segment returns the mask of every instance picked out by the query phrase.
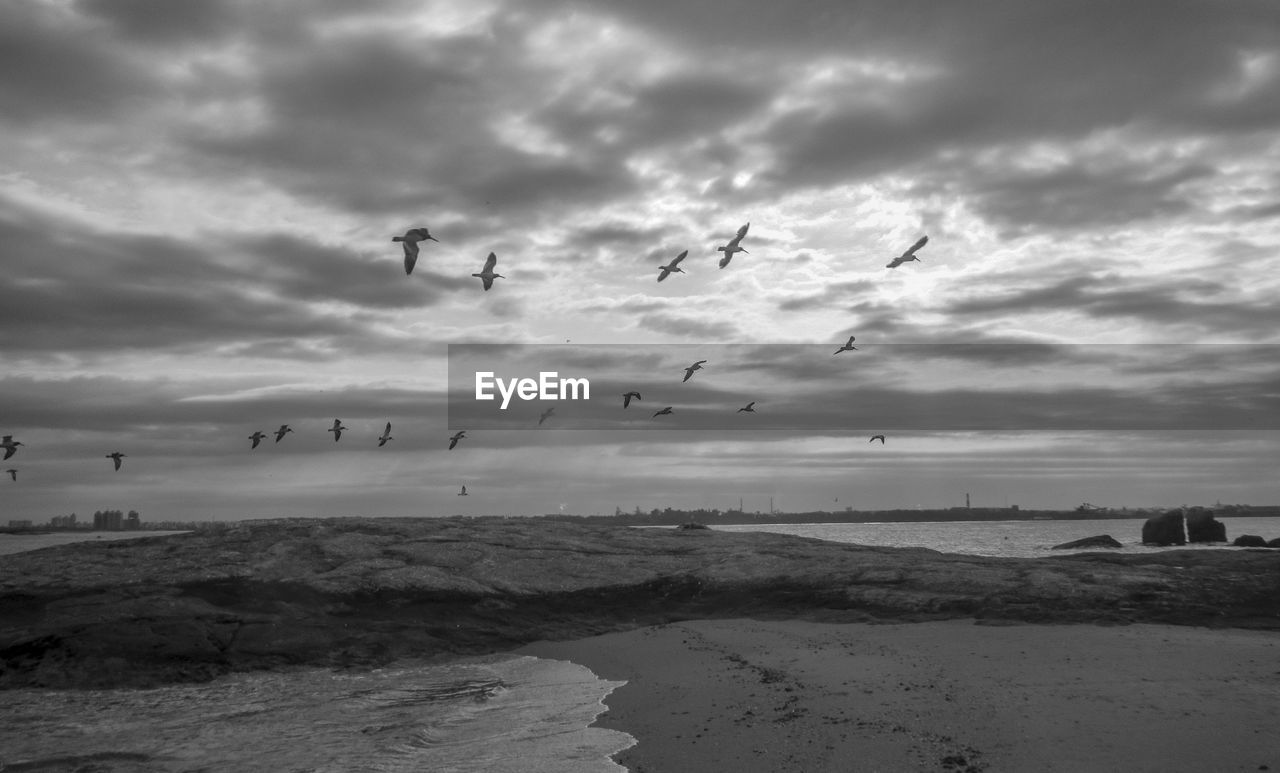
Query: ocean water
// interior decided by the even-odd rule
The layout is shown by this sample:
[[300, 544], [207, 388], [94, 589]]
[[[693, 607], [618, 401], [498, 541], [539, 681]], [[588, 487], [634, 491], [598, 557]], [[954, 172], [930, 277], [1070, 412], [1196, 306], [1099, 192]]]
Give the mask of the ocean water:
[[331, 773], [585, 773], [626, 771], [609, 758], [636, 743], [629, 734], [589, 726], [604, 709], [603, 698], [624, 683], [601, 680], [587, 668], [568, 662], [524, 656], [501, 656], [441, 664], [351, 672], [305, 669], [283, 672], [234, 674], [205, 684], [172, 686], [142, 690], [8, 690], [0, 704], [0, 770], [121, 772], [252, 771]]
[[[714, 525], [712, 529], [739, 532], [762, 531], [816, 538], [837, 542], [894, 547], [925, 547], [943, 552], [1000, 557], [1041, 557], [1083, 551], [1050, 549], [1055, 545], [1107, 533], [1124, 546], [1104, 551], [1126, 553], [1145, 553], [1173, 549], [1141, 545], [1141, 530], [1146, 518], [1129, 519], [978, 521], [849, 524], [843, 523], [732, 525]], [[1184, 549], [1240, 550], [1229, 545], [1230, 541], [1243, 534], [1254, 534], [1269, 539], [1280, 537], [1280, 517], [1217, 517], [1226, 527], [1228, 543], [1186, 545]]]
[[111, 532], [89, 531], [77, 531], [23, 534], [0, 534], [0, 556], [83, 541], [132, 539], [186, 533], [185, 531], [145, 531]]

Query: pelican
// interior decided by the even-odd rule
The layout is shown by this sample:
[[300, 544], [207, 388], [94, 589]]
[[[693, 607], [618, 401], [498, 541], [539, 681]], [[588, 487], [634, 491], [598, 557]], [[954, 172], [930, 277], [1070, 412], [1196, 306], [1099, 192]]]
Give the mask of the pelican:
[[7, 469], [6, 472], [10, 475], [12, 480], [16, 482], [18, 469]]
[[624, 408], [629, 407], [629, 404], [632, 399], [641, 400], [642, 398], [639, 392], [634, 391], [630, 391], [623, 394], [624, 402]]
[[681, 383], [687, 382], [692, 376], [695, 371], [700, 370], [703, 363], [708, 362], [705, 360], [697, 361], [697, 362], [685, 369], [685, 375]]
[[906, 262], [915, 261], [921, 261], [914, 253], [926, 244], [928, 240], [927, 235], [921, 237], [914, 245], [900, 256], [893, 259], [887, 266], [887, 268], [894, 268]]
[[451, 436], [450, 441], [449, 450], [454, 449], [458, 442], [466, 436], [464, 431], [460, 431]]
[[738, 412], [745, 412], [754, 413], [755, 411], [753, 406], [755, 405], [755, 401], [752, 401], [742, 408], [738, 409], [737, 413]]
[[461, 485], [461, 490], [458, 495], [459, 496], [468, 496], [468, 493], [465, 485]]
[[540, 427], [546, 419], [553, 415], [554, 411], [554, 407], [552, 407], [543, 412], [540, 416], [538, 423]]
[[383, 447], [388, 440], [394, 439], [391, 435], [391, 423], [387, 422], [386, 426], [382, 435], [378, 440], [378, 447]]
[[878, 439], [884, 446], [885, 442], [885, 436], [882, 434], [878, 434], [870, 437], [869, 442], [873, 442]]
[[499, 274], [495, 274], [493, 270], [497, 261], [496, 255], [491, 251], [488, 256], [482, 272], [472, 274], [472, 276], [480, 278], [483, 284], [484, 290], [488, 291], [491, 287], [495, 278], [506, 278]]
[[115, 470], [118, 471], [121, 467], [121, 460], [127, 456], [126, 455], [118, 451], [104, 456], [113, 460]]
[[333, 427], [326, 431], [334, 433], [334, 439], [336, 443], [340, 438], [342, 431], [348, 429], [341, 425], [340, 419], [335, 419], [334, 422]]
[[687, 256], [688, 252], [686, 249], [677, 256], [667, 265], [658, 267], [661, 272], [657, 279], [658, 283], [664, 280], [672, 273], [686, 273], [677, 265]]
[[739, 252], [747, 253], [747, 250], [738, 246], [747, 233], [750, 224], [749, 222], [738, 229], [736, 236], [725, 245], [717, 248], [717, 251], [724, 251], [724, 256], [719, 262], [719, 267], [722, 269], [728, 265], [734, 253]]
[[5, 435], [1, 441], [0, 439], [0, 447], [5, 448], [5, 453], [3, 459], [7, 460], [15, 454], [19, 445], [25, 445], [21, 442], [12, 440], [12, 435]]
[[255, 431], [252, 435], [247, 437], [252, 441], [251, 449], [256, 449], [263, 438], [268, 436], [260, 431]]
[[282, 424], [279, 429], [275, 433], [275, 442], [278, 443], [283, 438], [285, 434], [293, 432], [293, 430], [286, 424]]
[[652, 415], [655, 417], [662, 415], [671, 415], [673, 411], [671, 406], [668, 406]]
[[850, 336], [848, 341], [840, 348], [833, 353], [833, 356], [838, 354], [844, 351], [855, 350], [858, 348], [853, 346], [854, 336]]
[[418, 258], [420, 241], [428, 240], [439, 241], [428, 232], [426, 227], [409, 229], [403, 236], [392, 237], [392, 242], [403, 242], [404, 264], [406, 275], [411, 274]]

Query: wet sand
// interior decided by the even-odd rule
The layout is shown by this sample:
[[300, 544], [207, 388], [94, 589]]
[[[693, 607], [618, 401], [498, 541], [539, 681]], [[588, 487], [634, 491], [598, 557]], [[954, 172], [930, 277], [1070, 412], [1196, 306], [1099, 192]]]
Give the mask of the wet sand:
[[680, 622], [572, 641], [533, 643], [520, 653], [571, 660], [589, 667], [602, 678], [629, 682], [611, 694], [597, 725], [631, 733], [639, 742], [616, 759], [634, 773], [697, 771], [1233, 771], [1280, 770], [1280, 632], [1140, 624], [1125, 626], [1007, 624], [979, 626], [971, 620], [876, 625], [733, 619]]

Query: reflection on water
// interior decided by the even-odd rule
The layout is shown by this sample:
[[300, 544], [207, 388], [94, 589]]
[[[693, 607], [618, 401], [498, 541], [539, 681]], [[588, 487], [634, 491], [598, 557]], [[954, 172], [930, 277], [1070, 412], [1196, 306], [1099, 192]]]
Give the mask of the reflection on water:
[[144, 690], [7, 691], [0, 706], [0, 771], [253, 771], [380, 772], [624, 771], [608, 758], [635, 743], [629, 734], [587, 726], [604, 710], [603, 698], [623, 683], [600, 680], [590, 670], [572, 663], [525, 656], [468, 660], [449, 664], [337, 673], [318, 669], [232, 675], [204, 685], [183, 685]]

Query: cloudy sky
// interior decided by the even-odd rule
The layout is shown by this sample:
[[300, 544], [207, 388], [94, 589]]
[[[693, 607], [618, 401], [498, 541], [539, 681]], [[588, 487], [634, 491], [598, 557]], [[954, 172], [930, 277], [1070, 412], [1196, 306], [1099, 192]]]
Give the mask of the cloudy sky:
[[[544, 0], [337, 3], [324, 0], [19, 0], [0, 5], [0, 432], [23, 442], [0, 489], [0, 515], [32, 519], [105, 508], [138, 509], [146, 520], [292, 516], [586, 513], [670, 506], [763, 509], [893, 508], [1016, 503], [1026, 507], [1280, 501], [1274, 476], [1280, 433], [1280, 9], [1272, 2], [846, 2], [583, 2]], [[473, 418], [450, 391], [449, 344], [513, 344], [509, 365], [598, 369], [591, 406], [562, 405], [541, 429], [532, 405], [447, 450], [451, 425]], [[434, 233], [411, 277], [391, 236], [418, 225]], [[673, 404], [668, 424], [621, 416], [618, 393], [634, 386], [644, 393], [643, 416]], [[748, 221], [747, 252], [719, 270], [716, 249]], [[492, 250], [504, 275], [487, 294], [473, 277]], [[247, 435], [287, 423], [295, 433], [251, 451]], [[884, 264], [927, 233], [920, 260], [889, 271]], [[658, 285], [656, 267], [686, 249], [685, 271]], [[746, 401], [757, 400], [757, 431], [732, 425]], [[685, 385], [681, 369], [698, 358], [709, 364]], [[337, 417], [350, 429], [337, 444], [325, 430]], [[390, 420], [395, 440], [377, 449], [376, 437]], [[860, 350], [830, 354], [852, 334]], [[118, 473], [104, 454], [128, 454]]]

